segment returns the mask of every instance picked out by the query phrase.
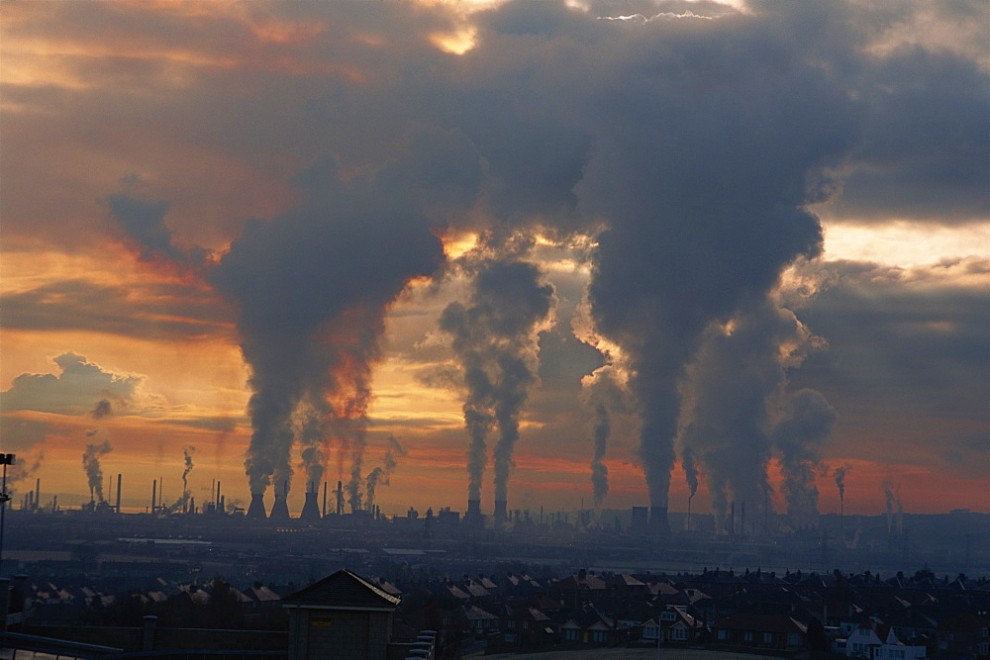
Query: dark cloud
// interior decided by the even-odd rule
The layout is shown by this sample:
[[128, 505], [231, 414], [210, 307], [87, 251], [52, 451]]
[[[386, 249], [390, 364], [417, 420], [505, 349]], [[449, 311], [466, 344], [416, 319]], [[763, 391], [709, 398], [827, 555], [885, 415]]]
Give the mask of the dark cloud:
[[[246, 466], [253, 493], [263, 492], [269, 483], [290, 479], [289, 453], [296, 436], [291, 420], [297, 410], [306, 417], [299, 436], [305, 447], [310, 480], [319, 480], [318, 466], [326, 459], [322, 447], [334, 437], [348, 448], [352, 459], [350, 493], [352, 508], [360, 508], [361, 469], [370, 389], [371, 367], [378, 357], [386, 310], [412, 278], [432, 275], [442, 260], [442, 248], [433, 230], [450, 209], [471, 199], [478, 182], [477, 161], [471, 158], [471, 149], [455, 134], [435, 133], [430, 140], [414, 139], [403, 156], [367, 179], [342, 180], [332, 159], [323, 159], [296, 177], [305, 199], [296, 209], [272, 221], [252, 221], [210, 275], [211, 282], [238, 303], [242, 352], [252, 371], [250, 411], [254, 430]], [[437, 187], [436, 172], [451, 160], [458, 165], [444, 181], [442, 195], [430, 194]]]
[[[110, 401], [118, 401], [125, 405], [133, 401], [137, 389], [143, 381], [143, 377], [109, 372], [98, 365], [87, 361], [85, 357], [72, 353], [65, 353], [53, 359], [60, 370], [60, 374], [22, 374], [13, 379], [10, 389], [4, 391], [0, 404], [4, 411], [29, 410], [74, 415], [91, 415], [100, 409], [100, 402], [106, 401], [108, 410]], [[94, 410], [94, 401], [98, 402]]]
[[13, 329], [47, 331], [74, 330], [91, 331], [124, 336], [137, 336], [146, 339], [191, 339], [229, 335], [230, 312], [228, 306], [213, 293], [194, 283], [137, 283], [127, 286], [112, 286], [79, 279], [68, 279], [44, 284], [26, 291], [2, 295], [4, 309], [4, 326]]
[[466, 393], [463, 409], [469, 438], [468, 457], [468, 500], [480, 503], [483, 474], [488, 461], [487, 436], [493, 428], [498, 428], [499, 438], [493, 450], [495, 515], [505, 515], [505, 510], [497, 507], [507, 504], [509, 476], [514, 448], [519, 436], [519, 423], [522, 409], [537, 378], [537, 333], [553, 309], [553, 287], [543, 282], [540, 269], [532, 264], [516, 261], [491, 261], [479, 265], [474, 278], [474, 286], [468, 303], [453, 302], [444, 310], [440, 320], [440, 327], [452, 337], [454, 352], [461, 364]]
[[985, 329], [990, 326], [990, 296], [979, 287], [964, 287], [938, 276], [939, 268], [911, 271], [864, 263], [844, 262], [823, 265], [830, 287], [820, 293], [800, 312], [807, 323], [828, 340], [828, 350], [813, 354], [793, 376], [795, 386], [809, 385], [822, 391], [838, 412], [834, 434], [840, 456], [877, 459], [885, 452], [894, 452], [902, 460], [914, 463], [943, 464], [951, 454], [955, 467], [969, 470], [986, 469], [990, 434], [990, 415], [987, 411], [986, 392], [990, 390], [990, 340]]

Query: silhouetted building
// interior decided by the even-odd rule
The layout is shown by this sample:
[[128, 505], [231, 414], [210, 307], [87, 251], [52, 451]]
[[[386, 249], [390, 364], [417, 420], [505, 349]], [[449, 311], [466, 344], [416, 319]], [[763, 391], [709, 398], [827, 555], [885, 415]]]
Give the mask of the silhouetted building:
[[289, 660], [325, 658], [364, 660], [384, 660], [387, 656], [394, 614], [400, 600], [369, 581], [348, 570], [341, 570], [289, 596], [282, 601], [289, 614]]

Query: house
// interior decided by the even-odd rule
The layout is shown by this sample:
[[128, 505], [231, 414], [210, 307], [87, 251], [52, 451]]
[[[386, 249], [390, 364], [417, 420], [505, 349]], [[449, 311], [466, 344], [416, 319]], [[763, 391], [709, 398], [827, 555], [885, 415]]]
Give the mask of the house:
[[386, 658], [392, 630], [394, 612], [401, 600], [385, 592], [375, 584], [346, 569], [337, 572], [283, 599], [282, 603], [289, 615], [289, 660], [298, 660], [333, 657], [341, 659], [374, 660]]
[[660, 642], [664, 644], [696, 644], [703, 640], [706, 629], [703, 623], [698, 619], [690, 614], [681, 607], [669, 607], [664, 611], [640, 625], [642, 643], [653, 645], [657, 643], [658, 635], [660, 636]]
[[781, 615], [739, 613], [719, 620], [712, 629], [714, 643], [721, 646], [744, 647], [752, 649], [797, 650], [807, 647], [807, 627], [793, 618]]
[[466, 624], [467, 629], [477, 638], [481, 638], [491, 634], [498, 634], [500, 626], [499, 617], [475, 605], [466, 605], [461, 610], [462, 616]]
[[888, 633], [886, 638], [880, 648], [877, 656], [878, 660], [922, 660], [927, 658], [927, 647], [924, 645], [907, 645], [898, 640], [893, 628], [891, 628]]
[[614, 619], [603, 614], [593, 604], [587, 604], [578, 610], [561, 625], [560, 630], [563, 641], [585, 645], [600, 646], [614, 646], [626, 643], [630, 635], [630, 629], [619, 627]]
[[937, 657], [954, 658], [985, 658], [990, 657], [990, 618], [970, 613], [965, 613], [940, 621], [936, 633], [936, 653]]

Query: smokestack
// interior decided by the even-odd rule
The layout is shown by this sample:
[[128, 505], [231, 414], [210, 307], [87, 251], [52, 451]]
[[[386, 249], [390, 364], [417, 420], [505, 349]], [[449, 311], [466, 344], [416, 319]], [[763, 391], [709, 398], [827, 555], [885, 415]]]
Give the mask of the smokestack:
[[299, 517], [301, 521], [312, 522], [318, 522], [321, 518], [319, 507], [317, 501], [317, 495], [316, 484], [311, 484], [311, 488], [307, 489], [305, 496], [305, 502]]
[[121, 514], [121, 496], [122, 474], [118, 473], [117, 481], [116, 504], [115, 509], [116, 513]]
[[494, 521], [497, 526], [508, 522], [507, 504], [507, 500], [496, 500], [494, 503]]
[[650, 506], [650, 524], [651, 532], [656, 536], [670, 536], [670, 531], [668, 516], [668, 508], [665, 506]]
[[220, 509], [222, 496], [221, 495], [221, 483], [218, 479], [216, 486], [216, 494], [215, 505], [218, 511], [223, 511]]
[[36, 486], [34, 502], [34, 506], [35, 510], [40, 509], [40, 478], [36, 478]]
[[338, 481], [336, 492], [336, 515], [343, 515], [344, 503], [343, 494], [343, 490], [342, 481]]
[[280, 498], [278, 491], [276, 491], [274, 503], [269, 516], [269, 520], [282, 521], [286, 521], [290, 518], [287, 504], [288, 484], [287, 480], [283, 482], [283, 489]]
[[255, 520], [263, 520], [267, 519], [264, 502], [264, 493], [252, 493], [251, 503], [250, 504], [246, 516], [248, 519]]
[[151, 505], [151, 514], [155, 513], [156, 509], [157, 485], [157, 480], [153, 480], [152, 496]]
[[324, 481], [323, 487], [322, 510], [322, 515], [325, 517], [327, 514], [327, 504], [328, 486], [328, 482]]

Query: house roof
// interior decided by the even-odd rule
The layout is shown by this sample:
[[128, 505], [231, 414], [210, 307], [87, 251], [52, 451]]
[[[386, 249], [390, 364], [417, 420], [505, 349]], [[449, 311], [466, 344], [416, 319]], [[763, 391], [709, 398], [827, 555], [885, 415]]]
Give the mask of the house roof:
[[807, 630], [805, 625], [790, 617], [777, 615], [768, 615], [748, 613], [740, 613], [725, 618], [719, 621], [715, 627], [719, 629], [750, 631], [805, 634]]
[[401, 599], [386, 592], [371, 582], [348, 570], [343, 569], [283, 599], [283, 603], [288, 606], [327, 609], [369, 609], [394, 610], [398, 605]]

